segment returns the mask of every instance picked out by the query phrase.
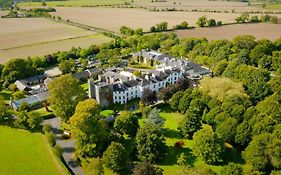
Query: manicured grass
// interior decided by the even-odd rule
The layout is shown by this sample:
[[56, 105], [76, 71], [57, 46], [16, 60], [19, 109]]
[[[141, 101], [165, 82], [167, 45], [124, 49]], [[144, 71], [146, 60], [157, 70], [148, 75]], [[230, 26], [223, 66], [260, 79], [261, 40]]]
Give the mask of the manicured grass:
[[42, 134], [38, 133], [31, 133], [23, 130], [19, 130], [7, 127], [0, 127], [0, 150], [1, 164], [0, 162], [1, 175], [51, 175], [59, 175], [66, 174], [63, 168], [59, 164], [57, 159], [55, 158], [47, 144], [48, 144], [46, 140]]
[[81, 86], [83, 89], [83, 90], [87, 91], [89, 89], [88, 84], [88, 82], [84, 82], [86, 83], [81, 84]]
[[45, 108], [46, 107], [44, 107], [37, 109], [32, 111], [32, 112], [36, 112], [37, 113], [45, 119], [54, 117], [52, 112], [47, 112]]
[[110, 115], [114, 114], [114, 111], [112, 110], [103, 110], [103, 112], [102, 110], [100, 114], [105, 117], [109, 117]]

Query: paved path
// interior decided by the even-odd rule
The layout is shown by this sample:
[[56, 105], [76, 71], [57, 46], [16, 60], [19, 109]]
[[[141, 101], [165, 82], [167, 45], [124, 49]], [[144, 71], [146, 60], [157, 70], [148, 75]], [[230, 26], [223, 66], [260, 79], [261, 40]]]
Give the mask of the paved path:
[[73, 159], [74, 155], [75, 147], [74, 140], [71, 139], [65, 140], [61, 138], [61, 134], [60, 130], [61, 120], [58, 118], [52, 118], [54, 119], [49, 119], [44, 121], [44, 124], [48, 124], [52, 126], [52, 130], [55, 135], [57, 136], [56, 143], [58, 145], [64, 150], [63, 157], [68, 166], [73, 172], [76, 175], [84, 175], [83, 170], [82, 172], [82, 167], [80, 167], [78, 163]]

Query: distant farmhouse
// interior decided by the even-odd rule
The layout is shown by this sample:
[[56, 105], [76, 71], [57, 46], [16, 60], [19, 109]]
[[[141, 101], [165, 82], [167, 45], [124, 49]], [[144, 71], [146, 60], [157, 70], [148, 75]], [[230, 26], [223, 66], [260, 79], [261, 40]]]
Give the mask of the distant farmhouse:
[[117, 103], [124, 104], [133, 99], [137, 98], [141, 98], [143, 93], [144, 89], [149, 89], [158, 92], [163, 88], [170, 84], [174, 84], [181, 78], [188, 78], [194, 80], [200, 79], [204, 76], [208, 76], [212, 73], [208, 69], [198, 64], [184, 59], [174, 58], [166, 54], [163, 54], [156, 51], [142, 50], [141, 52], [133, 53], [132, 56], [145, 63], [150, 63], [148, 62], [154, 61], [157, 65], [155, 70], [151, 70], [137, 78], [131, 71], [126, 71], [118, 69], [107, 69], [104, 73], [99, 75], [99, 79], [98, 83], [94, 83], [93, 80], [89, 80], [89, 97], [94, 98], [103, 106], [107, 106], [113, 103]]

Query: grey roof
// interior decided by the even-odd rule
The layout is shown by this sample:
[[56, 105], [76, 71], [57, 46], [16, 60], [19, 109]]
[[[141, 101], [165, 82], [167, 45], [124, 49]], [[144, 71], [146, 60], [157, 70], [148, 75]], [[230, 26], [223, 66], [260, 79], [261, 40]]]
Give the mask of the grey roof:
[[99, 68], [93, 68], [86, 70], [90, 73], [99, 73], [103, 71]]
[[29, 88], [25, 81], [21, 80], [17, 80], [15, 83], [15, 85], [16, 85], [18, 89], [22, 91], [23, 90], [27, 90], [25, 89]]
[[74, 78], [78, 79], [85, 78], [89, 78], [90, 74], [88, 71], [84, 71], [82, 72], [76, 73], [72, 75]]
[[43, 74], [41, 75], [39, 75], [31, 77], [25, 78], [26, 79], [17, 80], [15, 83], [18, 89], [21, 90], [32, 89], [28, 86], [33, 84], [39, 82], [46, 78], [47, 78], [47, 76]]
[[129, 88], [129, 87], [133, 87], [139, 85], [139, 82], [136, 80], [129, 80], [131, 81], [127, 81], [123, 83], [124, 85], [125, 86]]
[[127, 90], [127, 86], [126, 88], [123, 84], [119, 83], [115, 83], [117, 84], [113, 84], [113, 90], [114, 92], [119, 91], [126, 91]]
[[17, 100], [12, 103], [12, 106], [17, 109], [20, 105], [24, 102], [28, 103], [29, 105], [33, 105], [37, 103], [45, 101], [48, 98], [49, 94], [48, 92], [44, 92], [36, 95], [34, 95], [21, 99]]

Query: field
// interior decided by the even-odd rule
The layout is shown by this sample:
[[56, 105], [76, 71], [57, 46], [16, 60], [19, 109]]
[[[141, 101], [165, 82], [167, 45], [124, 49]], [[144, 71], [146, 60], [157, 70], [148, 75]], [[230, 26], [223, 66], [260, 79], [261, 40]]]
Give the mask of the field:
[[22, 130], [18, 130], [6, 127], [0, 127], [0, 152], [1, 162], [0, 167], [1, 171], [1, 175], [38, 175], [36, 174], [45, 175], [59, 175], [66, 174], [64, 170], [58, 160], [53, 156], [51, 151], [47, 144], [48, 144], [45, 139], [42, 135], [38, 133], [34, 134]]
[[87, 31], [83, 29], [56, 22], [50, 20], [39, 18], [23, 18], [21, 19], [1, 19], [0, 24], [1, 25], [0, 32], [0, 62], [4, 62], [11, 58], [20, 57], [36, 56], [40, 56], [45, 54], [49, 54], [58, 51], [67, 50], [74, 46], [75, 47], [86, 47], [92, 44], [99, 44], [110, 41], [110, 39], [100, 34], [91, 31]]
[[[263, 9], [260, 5], [256, 6], [254, 1], [250, 6], [247, 2], [229, 2], [219, 1], [197, 0], [168, 0], [165, 2], [151, 2], [151, 0], [134, 0], [133, 3], [131, 1], [127, 1], [131, 6], [140, 7], [144, 7], [148, 9], [152, 9], [156, 8], [158, 9], [175, 8], [179, 10], [190, 10], [190, 11], [195, 9], [200, 10], [215, 10], [226, 11], [224, 10], [230, 11], [234, 10], [238, 12], [249, 11], [281, 10], [280, 6], [275, 6], [275, 8], [269, 8]], [[47, 6], [55, 6], [76, 7], [88, 6], [105, 5], [109, 5], [124, 4], [125, 0], [68, 0], [66, 1], [57, 1], [47, 2]], [[19, 4], [20, 7], [37, 6], [41, 6], [41, 2], [24, 2]]]
[[209, 18], [213, 18], [219, 21], [220, 20], [224, 23], [231, 23], [235, 22], [235, 18], [240, 14], [224, 13], [215, 13], [193, 12], [152, 12], [142, 9], [131, 9], [109, 8], [96, 8], [74, 7], [71, 8], [67, 7], [56, 7], [57, 12], [53, 13], [53, 15], [58, 15], [65, 19], [69, 19], [75, 22], [88, 25], [105, 29], [112, 31], [118, 32], [121, 26], [124, 25], [134, 28], [142, 28], [146, 31], [156, 24], [164, 21], [168, 22], [170, 28], [182, 22], [183, 21], [187, 21], [191, 25], [195, 25], [195, 24], [199, 17], [206, 15]]
[[209, 28], [197, 28], [190, 30], [185, 30], [177, 31], [176, 34], [177, 34], [179, 38], [196, 37], [205, 37], [210, 40], [223, 39], [227, 39], [231, 40], [232, 39], [238, 35], [246, 35], [244, 34], [252, 35], [256, 37], [256, 39], [264, 39], [275, 40], [281, 37], [281, 25], [279, 24], [266, 24], [262, 23], [260, 24], [239, 24], [223, 26], [219, 27]]

